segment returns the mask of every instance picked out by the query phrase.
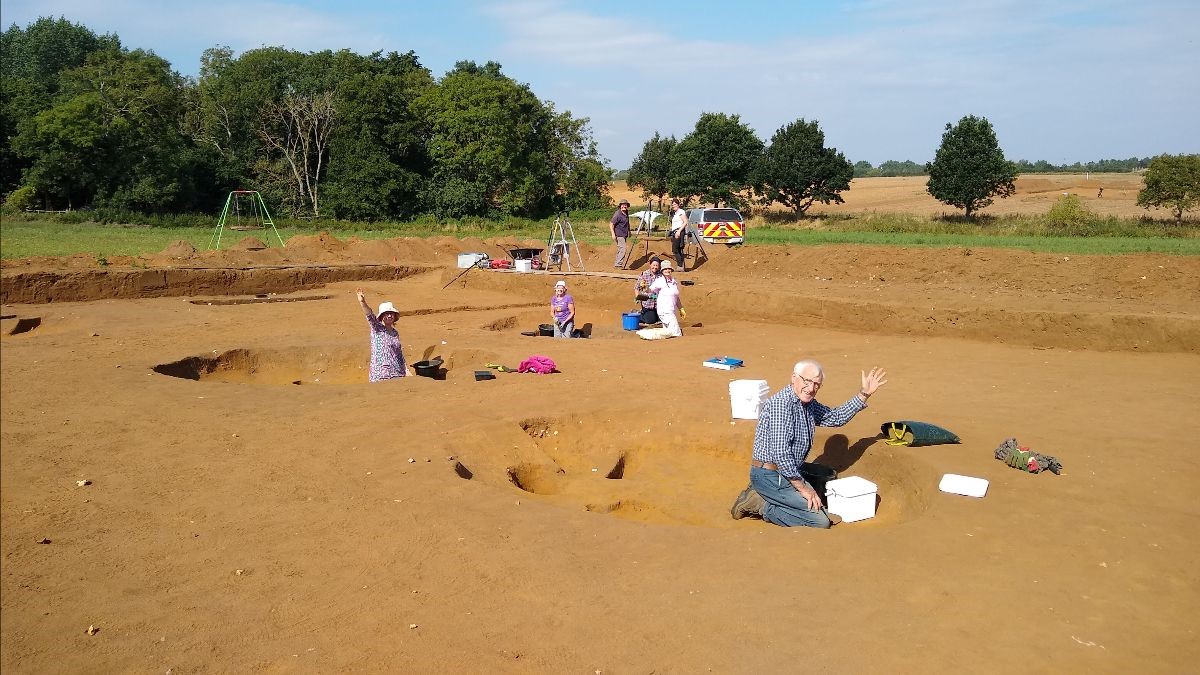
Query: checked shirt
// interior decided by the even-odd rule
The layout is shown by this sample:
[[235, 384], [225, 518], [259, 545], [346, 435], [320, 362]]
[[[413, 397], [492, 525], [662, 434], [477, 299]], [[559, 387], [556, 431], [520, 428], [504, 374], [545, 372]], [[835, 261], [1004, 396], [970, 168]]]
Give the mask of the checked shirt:
[[758, 461], [776, 464], [781, 475], [787, 479], [801, 478], [800, 466], [805, 460], [812, 446], [815, 426], [839, 427], [850, 421], [857, 413], [866, 408], [866, 404], [856, 395], [840, 406], [832, 409], [815, 400], [808, 404], [803, 404], [789, 385], [768, 399], [763, 405], [755, 431], [753, 458]]

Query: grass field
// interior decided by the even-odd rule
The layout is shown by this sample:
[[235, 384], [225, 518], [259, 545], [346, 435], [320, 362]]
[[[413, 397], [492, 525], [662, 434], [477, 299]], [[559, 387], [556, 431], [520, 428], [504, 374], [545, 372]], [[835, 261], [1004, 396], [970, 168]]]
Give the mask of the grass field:
[[[955, 246], [1015, 248], [1036, 251], [1097, 254], [1143, 252], [1200, 255], [1200, 225], [1193, 217], [1177, 227], [1162, 211], [1148, 212], [1135, 205], [1142, 178], [1136, 174], [1023, 176], [1017, 180], [1017, 194], [984, 210], [978, 218], [968, 221], [924, 192], [924, 177], [858, 179], [844, 195], [846, 204], [813, 207], [811, 217], [801, 218], [779, 208], [757, 209], [748, 221], [750, 244], [824, 244], [855, 243], [904, 246]], [[86, 253], [98, 256], [135, 255], [160, 251], [173, 242], [183, 239], [199, 249], [210, 248], [214, 227], [166, 227], [56, 222], [53, 217], [34, 217], [20, 214], [0, 220], [0, 257], [58, 256]], [[404, 223], [290, 223], [278, 231], [284, 240], [296, 235], [328, 230], [340, 239], [447, 236], [546, 238], [552, 221], [444, 222], [424, 220]], [[607, 221], [594, 215], [574, 222], [576, 235], [581, 242], [600, 244], [609, 241]], [[611, 197], [641, 204], [645, 201], [620, 181], [612, 185]], [[252, 233], [227, 230], [222, 237], [223, 248]], [[1060, 208], [1067, 200], [1072, 207], [1063, 215]], [[1105, 186], [1104, 197], [1098, 197], [1098, 186]], [[252, 232], [261, 238], [274, 233]]]
[[[987, 232], [984, 227], [965, 228], [953, 223], [946, 223], [954, 232], [922, 231], [899, 231], [855, 229], [855, 221], [836, 222], [834, 227], [812, 227], [801, 229], [766, 225], [750, 226], [751, 244], [783, 245], [858, 244], [932, 247], [958, 246], [1015, 248], [1032, 251], [1095, 254], [1150, 252], [1184, 255], [1200, 255], [1200, 239], [1192, 229], [1178, 236], [1052, 236], [1032, 234]], [[99, 257], [123, 255], [133, 256], [161, 251], [175, 241], [184, 240], [201, 250], [209, 247], [213, 230], [206, 228], [164, 228], [42, 222], [4, 222], [0, 227], [0, 257], [7, 259], [35, 256], [60, 256], [84, 253]], [[337, 230], [338, 238], [380, 239], [401, 236], [429, 236], [450, 234], [442, 231], [417, 232], [379, 229]], [[576, 223], [577, 235], [580, 241], [596, 243], [607, 241], [606, 224], [601, 222]], [[489, 232], [459, 231], [459, 235], [508, 236], [543, 238], [549, 230], [531, 230], [524, 232], [503, 231]], [[317, 231], [287, 228], [279, 231], [285, 241], [292, 236]], [[222, 241], [231, 244], [247, 234], [239, 232]]]

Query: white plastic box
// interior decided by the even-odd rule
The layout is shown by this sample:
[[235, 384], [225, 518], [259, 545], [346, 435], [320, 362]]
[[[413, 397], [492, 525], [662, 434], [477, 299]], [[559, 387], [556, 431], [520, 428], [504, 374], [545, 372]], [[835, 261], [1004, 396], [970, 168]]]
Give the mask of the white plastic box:
[[519, 259], [514, 261], [514, 267], [517, 272], [530, 272], [532, 269], [532, 261], [528, 259]]
[[827, 510], [841, 517], [844, 522], [854, 522], [874, 517], [875, 513], [877, 490], [877, 485], [863, 478], [855, 476], [850, 476], [826, 482]]
[[472, 267], [480, 260], [485, 258], [487, 254], [479, 253], [460, 253], [458, 256], [457, 268], [464, 269]]
[[940, 491], [966, 496], [980, 498], [984, 497], [990, 484], [986, 479], [947, 473], [943, 476], [939, 485]]
[[736, 419], [758, 419], [762, 403], [768, 398], [769, 394], [768, 382], [764, 380], [732, 380], [729, 385], [732, 417]]

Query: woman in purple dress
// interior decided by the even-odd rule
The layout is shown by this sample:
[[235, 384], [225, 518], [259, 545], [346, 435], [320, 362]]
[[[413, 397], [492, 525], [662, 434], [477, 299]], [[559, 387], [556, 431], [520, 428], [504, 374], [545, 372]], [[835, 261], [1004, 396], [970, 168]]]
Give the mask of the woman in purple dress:
[[374, 382], [396, 378], [405, 377], [408, 373], [400, 339], [394, 325], [400, 315], [391, 302], [382, 302], [377, 313], [373, 312], [366, 301], [364, 293], [360, 288], [357, 292], [357, 297], [370, 325], [371, 335], [371, 357], [369, 375], [369, 381]]
[[567, 285], [564, 280], [560, 280], [555, 284], [554, 294], [551, 299], [551, 309], [554, 322], [554, 338], [573, 338], [575, 313], [575, 306], [573, 297], [567, 293]]

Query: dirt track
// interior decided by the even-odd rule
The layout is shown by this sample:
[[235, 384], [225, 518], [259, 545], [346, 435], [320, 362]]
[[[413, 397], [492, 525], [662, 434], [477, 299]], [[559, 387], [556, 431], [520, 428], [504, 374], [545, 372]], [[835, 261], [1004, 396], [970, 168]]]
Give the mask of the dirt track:
[[[1189, 410], [1200, 409], [1200, 259], [1164, 256], [1054, 256], [988, 249], [910, 250], [858, 247], [719, 249], [687, 278], [685, 338], [648, 344], [618, 329], [633, 282], [600, 277], [567, 276], [592, 338], [567, 342], [520, 335], [542, 323], [554, 276], [472, 271], [446, 289], [458, 251], [497, 251], [483, 242], [442, 239], [349, 243], [316, 237], [293, 240], [286, 249], [195, 254], [184, 249], [97, 269], [87, 258], [6, 262], [3, 269], [2, 576], [0, 666], [7, 672], [102, 670], [242, 671], [769, 672], [804, 666], [836, 672], [1185, 671], [1200, 658], [1196, 629], [1200, 462]], [[826, 364], [825, 402], [839, 403], [857, 390], [858, 370], [882, 364], [891, 381], [848, 427], [820, 430], [813, 458], [880, 485], [878, 517], [826, 531], [792, 531], [728, 516], [729, 502], [745, 483], [753, 421], [729, 421], [728, 381], [765, 378], [776, 391], [803, 355]], [[435, 354], [446, 358], [447, 378], [365, 384], [366, 328], [352, 292], [361, 283], [374, 303], [388, 298], [405, 310], [399, 326], [410, 362]], [[960, 434], [963, 445], [891, 449], [877, 438], [879, 423], [896, 418], [935, 421]], [[992, 459], [992, 450], [1008, 435], [1064, 461], [1064, 476], [1023, 474]], [[475, 382], [473, 371], [537, 353], [551, 355], [562, 372], [551, 376], [499, 374], [497, 381]], [[939, 493], [936, 482], [946, 471], [988, 478], [992, 488], [982, 501]], [[725, 353], [746, 359], [747, 367], [730, 373], [701, 368], [702, 359]], [[611, 250], [584, 250], [589, 268], [604, 269]], [[298, 278], [297, 269], [336, 271]]]

